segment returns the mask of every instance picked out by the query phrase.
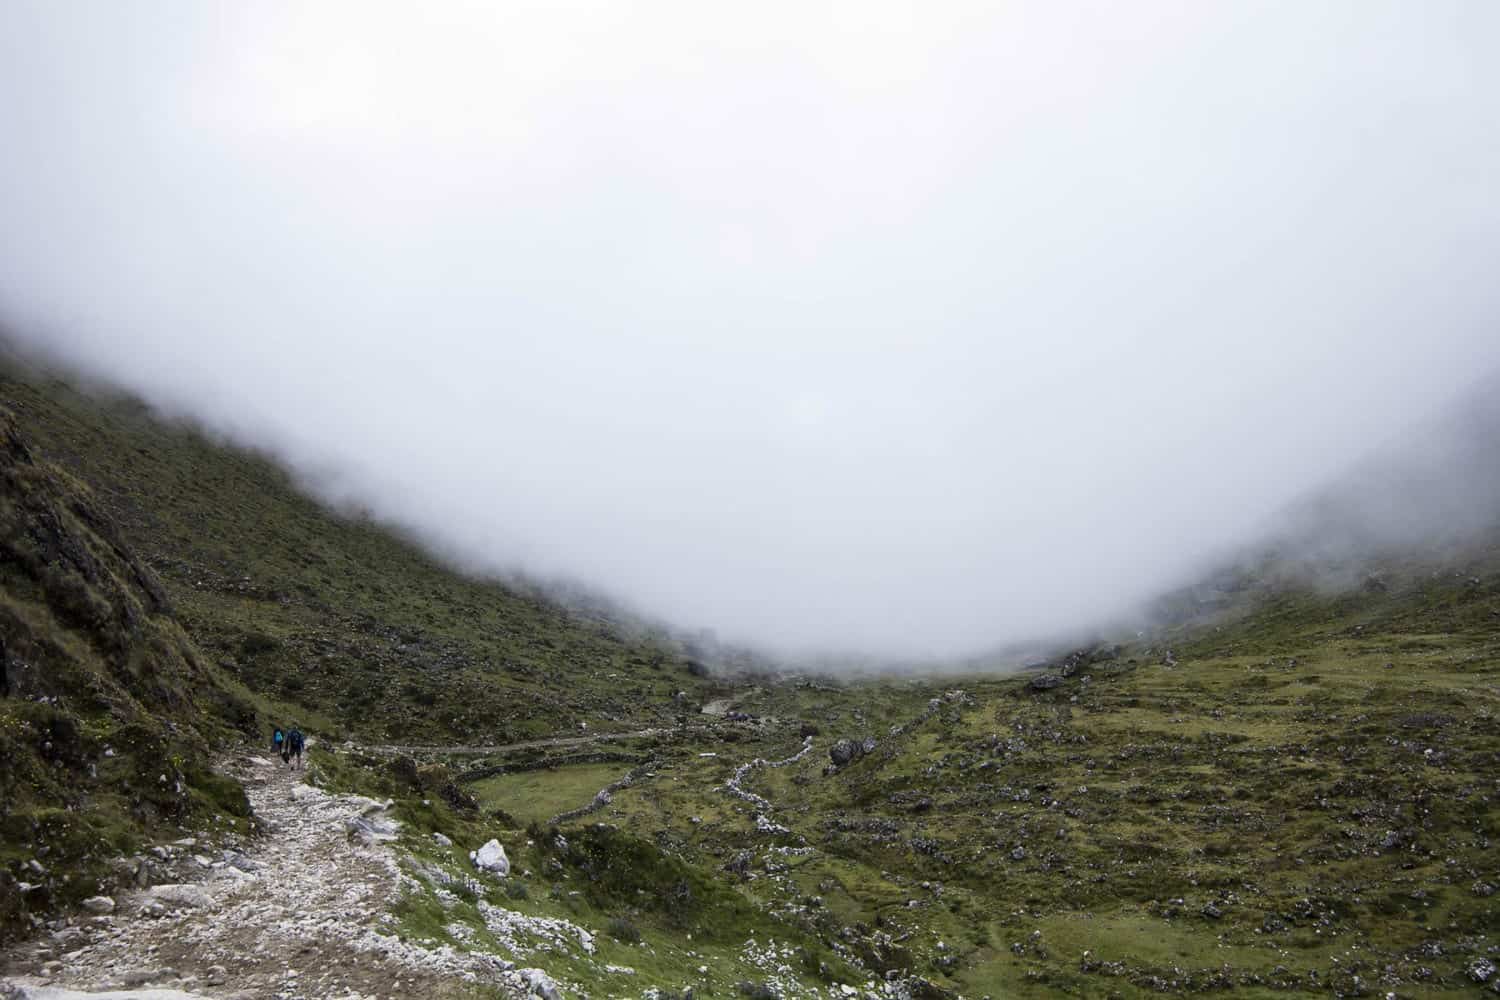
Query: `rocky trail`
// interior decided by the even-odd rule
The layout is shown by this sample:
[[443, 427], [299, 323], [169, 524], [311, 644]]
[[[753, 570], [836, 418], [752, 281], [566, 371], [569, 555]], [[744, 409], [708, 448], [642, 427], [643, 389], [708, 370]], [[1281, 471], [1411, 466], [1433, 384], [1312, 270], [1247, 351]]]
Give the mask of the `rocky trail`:
[[224, 765], [243, 781], [257, 816], [270, 834], [250, 842], [212, 848], [190, 838], [153, 848], [145, 859], [152, 884], [88, 902], [93, 915], [62, 924], [0, 959], [0, 999], [68, 1000], [83, 995], [135, 1000], [192, 1000], [197, 997], [299, 1000], [391, 1000], [416, 996], [441, 998], [460, 995], [465, 983], [480, 981], [525, 995], [532, 984], [509, 963], [493, 956], [427, 948], [398, 939], [385, 917], [407, 877], [383, 841], [394, 836], [395, 824], [381, 804], [357, 796], [331, 795], [301, 781], [303, 774], [266, 755], [242, 755]]

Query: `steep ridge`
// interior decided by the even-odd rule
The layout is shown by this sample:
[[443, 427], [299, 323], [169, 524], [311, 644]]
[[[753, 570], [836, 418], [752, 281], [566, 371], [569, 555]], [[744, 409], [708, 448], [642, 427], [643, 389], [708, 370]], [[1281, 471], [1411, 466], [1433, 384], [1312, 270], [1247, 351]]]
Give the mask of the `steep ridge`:
[[0, 410], [0, 677], [0, 906], [0, 935], [28, 930], [41, 915], [90, 895], [113, 876], [106, 863], [150, 831], [211, 823], [226, 828], [242, 823], [249, 810], [238, 784], [213, 774], [205, 764], [210, 744], [255, 727], [256, 711], [244, 693], [212, 666], [184, 632], [160, 581], [133, 553], [88, 488], [41, 460], [10, 412]]

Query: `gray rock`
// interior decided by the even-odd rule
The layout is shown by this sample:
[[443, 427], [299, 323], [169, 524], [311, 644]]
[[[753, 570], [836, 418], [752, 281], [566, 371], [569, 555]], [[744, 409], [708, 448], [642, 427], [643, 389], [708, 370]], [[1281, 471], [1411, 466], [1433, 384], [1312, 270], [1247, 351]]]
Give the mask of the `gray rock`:
[[1210, 902], [1205, 904], [1201, 911], [1204, 916], [1214, 920], [1223, 917], [1223, 910], [1213, 902]]
[[51, 941], [58, 947], [62, 949], [68, 949], [78, 944], [82, 944], [87, 937], [86, 931], [78, 927], [68, 926], [54, 931], [50, 936]]
[[1496, 975], [1497, 967], [1495, 963], [1487, 958], [1479, 958], [1469, 964], [1466, 971], [1472, 980], [1477, 983], [1486, 983]]
[[109, 896], [99, 895], [83, 900], [81, 906], [92, 913], [102, 915], [112, 913], [115, 908], [115, 900]]
[[525, 982], [531, 995], [540, 997], [544, 1000], [561, 1000], [561, 994], [556, 984], [547, 973], [540, 969], [534, 968], [519, 969], [519, 973]]
[[859, 747], [854, 741], [847, 739], [840, 739], [833, 744], [829, 751], [831, 760], [836, 767], [843, 767], [853, 761], [858, 753]]
[[479, 849], [470, 853], [470, 858], [476, 868], [504, 878], [510, 874], [511, 866], [503, 847], [497, 839], [491, 839]]
[[1064, 684], [1064, 678], [1056, 674], [1047, 673], [1039, 675], [1031, 679], [1029, 685], [1033, 691], [1042, 691], [1052, 689]]
[[212, 909], [216, 904], [214, 898], [201, 886], [190, 884], [165, 884], [151, 887], [148, 892], [149, 901], [168, 909], [196, 908], [201, 909]]
[[449, 847], [453, 846], [453, 841], [445, 835], [439, 832], [434, 832], [433, 839], [436, 844], [443, 847]]
[[723, 866], [724, 870], [737, 875], [744, 876], [749, 872], [753, 864], [754, 858], [753, 854], [747, 850], [741, 850], [736, 856]]
[[397, 823], [392, 819], [376, 813], [346, 817], [343, 823], [348, 840], [368, 846], [373, 846], [395, 840], [397, 836]]

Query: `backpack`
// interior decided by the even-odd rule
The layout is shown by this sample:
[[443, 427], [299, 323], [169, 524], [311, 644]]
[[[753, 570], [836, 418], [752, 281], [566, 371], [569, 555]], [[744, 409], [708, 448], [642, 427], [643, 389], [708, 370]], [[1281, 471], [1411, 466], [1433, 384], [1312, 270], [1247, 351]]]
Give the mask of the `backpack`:
[[279, 747], [284, 741], [284, 736], [283, 731], [278, 727], [274, 732], [273, 739], [273, 743]]
[[300, 730], [294, 729], [290, 735], [290, 745], [293, 751], [300, 753], [303, 748], [304, 737]]

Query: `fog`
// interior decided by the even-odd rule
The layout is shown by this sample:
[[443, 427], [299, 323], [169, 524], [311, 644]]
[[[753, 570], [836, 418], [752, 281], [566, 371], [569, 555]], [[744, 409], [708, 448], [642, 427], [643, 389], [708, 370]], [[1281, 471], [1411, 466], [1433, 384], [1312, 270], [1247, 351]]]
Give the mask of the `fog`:
[[1500, 257], [1500, 6], [1478, 2], [618, 4], [104, 3], [8, 0], [0, 15], [0, 324], [22, 343], [244, 443], [271, 450], [325, 498], [360, 503], [472, 569], [580, 581], [655, 616], [774, 647], [910, 657], [958, 655], [1119, 615], [1265, 528], [1274, 515], [1441, 412], [1500, 363], [1495, 263]]

